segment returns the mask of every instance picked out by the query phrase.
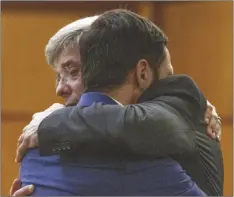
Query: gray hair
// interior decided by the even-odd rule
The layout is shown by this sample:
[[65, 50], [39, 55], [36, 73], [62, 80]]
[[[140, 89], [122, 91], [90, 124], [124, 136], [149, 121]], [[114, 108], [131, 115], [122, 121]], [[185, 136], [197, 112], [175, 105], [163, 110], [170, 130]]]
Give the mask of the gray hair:
[[78, 44], [80, 36], [83, 31], [89, 28], [92, 23], [99, 17], [97, 16], [90, 16], [92, 17], [88, 17], [77, 20], [67, 25], [61, 29], [54, 35], [51, 37], [48, 43], [45, 48], [45, 54], [47, 62], [50, 65], [54, 68], [55, 66], [55, 62], [59, 56], [60, 54], [65, 48], [74, 44]]

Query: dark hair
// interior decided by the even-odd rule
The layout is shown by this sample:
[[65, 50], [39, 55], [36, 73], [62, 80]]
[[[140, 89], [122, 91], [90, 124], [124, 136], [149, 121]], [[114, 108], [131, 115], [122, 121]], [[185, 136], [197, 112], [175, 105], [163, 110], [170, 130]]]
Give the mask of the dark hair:
[[84, 87], [89, 90], [99, 90], [121, 86], [126, 80], [128, 74], [136, 65], [140, 59], [146, 59], [154, 72], [157, 66], [161, 64], [165, 57], [164, 48], [167, 43], [167, 38], [160, 28], [159, 28], [149, 20], [132, 12], [126, 10], [119, 9], [108, 11], [99, 16], [92, 24], [89, 29], [82, 34], [79, 44], [80, 48], [81, 61], [83, 65], [81, 69]]

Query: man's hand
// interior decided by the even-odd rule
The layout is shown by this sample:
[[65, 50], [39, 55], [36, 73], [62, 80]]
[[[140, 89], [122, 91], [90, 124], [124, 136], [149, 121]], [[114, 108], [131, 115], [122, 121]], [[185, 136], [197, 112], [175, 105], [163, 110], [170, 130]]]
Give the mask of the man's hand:
[[37, 131], [38, 127], [42, 120], [52, 113], [53, 112], [59, 109], [61, 109], [65, 107], [64, 105], [57, 103], [55, 103], [47, 109], [45, 111], [36, 113], [32, 116], [32, 120], [23, 130], [23, 132], [19, 138], [18, 141], [17, 147], [16, 162], [21, 162], [28, 148], [34, 148], [38, 146], [38, 140]]
[[221, 119], [218, 115], [214, 106], [209, 103], [211, 102], [207, 101], [207, 107], [204, 118], [205, 122], [207, 125], [207, 133], [212, 139], [216, 139], [220, 141], [221, 139]]
[[33, 190], [34, 190], [34, 186], [33, 185], [29, 185], [22, 188], [21, 187], [21, 181], [19, 179], [15, 179], [10, 189], [10, 196], [27, 196], [31, 194], [32, 194]]

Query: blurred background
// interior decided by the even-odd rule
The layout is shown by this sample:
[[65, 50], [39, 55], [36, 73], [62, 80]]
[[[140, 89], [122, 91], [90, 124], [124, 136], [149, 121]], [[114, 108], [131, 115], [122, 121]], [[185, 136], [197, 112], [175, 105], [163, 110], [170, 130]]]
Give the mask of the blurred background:
[[233, 196], [232, 188], [233, 186], [233, 132], [232, 113], [233, 109], [232, 104], [232, 90], [233, 26], [232, 2], [142, 2], [137, 2], [2, 2], [2, 106], [1, 114], [2, 118], [2, 141], [1, 158], [2, 166], [1, 196], [9, 195], [9, 189], [13, 181], [18, 175], [18, 171], [19, 165], [14, 162], [17, 140], [22, 131], [23, 127], [31, 120], [31, 116], [36, 112], [41, 111], [48, 107], [55, 102], [62, 102], [55, 94], [55, 73], [46, 63], [44, 55], [44, 48], [51, 36], [62, 27], [80, 18], [101, 13], [104, 11], [115, 8], [126, 8], [147, 17], [153, 21], [165, 31], [169, 38], [169, 49], [171, 53], [173, 65], [176, 73], [181, 73], [190, 75], [196, 82], [210, 102], [215, 105], [219, 114], [223, 119], [222, 142], [225, 170], [225, 177], [224, 196]]

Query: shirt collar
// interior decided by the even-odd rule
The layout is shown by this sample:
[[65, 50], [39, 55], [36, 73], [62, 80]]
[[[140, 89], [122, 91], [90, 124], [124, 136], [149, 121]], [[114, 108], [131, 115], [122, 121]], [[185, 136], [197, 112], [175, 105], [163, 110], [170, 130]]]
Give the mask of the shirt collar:
[[78, 106], [82, 107], [86, 107], [92, 105], [94, 103], [100, 103], [110, 105], [117, 104], [121, 104], [110, 97], [102, 93], [98, 92], [89, 92], [84, 94], [83, 94], [80, 99], [77, 105]]

